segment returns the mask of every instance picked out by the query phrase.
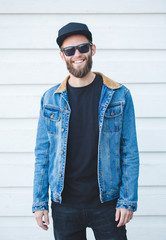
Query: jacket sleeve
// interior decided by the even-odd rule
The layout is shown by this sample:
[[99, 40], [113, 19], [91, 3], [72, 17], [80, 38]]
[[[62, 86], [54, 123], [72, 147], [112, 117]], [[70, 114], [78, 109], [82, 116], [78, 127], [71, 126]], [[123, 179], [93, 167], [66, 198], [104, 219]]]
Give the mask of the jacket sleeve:
[[126, 94], [126, 99], [123, 111], [122, 130], [121, 140], [120, 147], [120, 154], [121, 168], [122, 180], [120, 190], [120, 196], [118, 200], [116, 208], [122, 208], [129, 209], [135, 211], [137, 210], [138, 192], [138, 187], [139, 165], [139, 154], [137, 140], [136, 128], [135, 119], [135, 114], [133, 102], [131, 94], [129, 88]]
[[49, 141], [47, 132], [47, 128], [46, 121], [43, 115], [43, 103], [44, 93], [41, 99], [41, 103], [39, 117], [37, 129], [36, 139], [36, 143], [34, 151], [35, 153], [34, 175], [33, 188], [33, 198], [32, 211], [33, 213], [38, 210], [44, 209], [49, 211], [48, 207], [49, 193], [48, 194], [49, 189], [48, 178], [48, 167], [49, 147]]

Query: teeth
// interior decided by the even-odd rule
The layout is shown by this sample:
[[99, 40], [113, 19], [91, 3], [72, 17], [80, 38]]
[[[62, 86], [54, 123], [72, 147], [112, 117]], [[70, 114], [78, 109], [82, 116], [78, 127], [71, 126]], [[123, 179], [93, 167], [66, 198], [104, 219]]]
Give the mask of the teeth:
[[75, 63], [80, 63], [84, 61], [82, 60], [79, 60], [75, 61]]

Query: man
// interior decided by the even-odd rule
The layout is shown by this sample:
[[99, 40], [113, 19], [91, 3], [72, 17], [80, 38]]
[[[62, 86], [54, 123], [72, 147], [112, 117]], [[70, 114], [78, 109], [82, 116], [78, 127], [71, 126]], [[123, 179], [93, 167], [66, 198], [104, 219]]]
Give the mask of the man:
[[134, 107], [131, 95], [129, 89], [123, 85], [112, 80], [99, 72], [92, 72], [92, 56], [94, 56], [96, 51], [96, 47], [92, 42], [92, 35], [88, 28], [85, 24], [72, 22], [59, 29], [57, 43], [60, 48], [60, 56], [66, 63], [67, 68], [70, 74], [64, 81], [49, 89], [44, 93], [41, 99], [41, 105], [37, 131], [35, 153], [36, 159], [35, 164], [34, 183], [33, 202], [32, 211], [35, 212], [35, 217], [39, 226], [46, 230], [48, 229], [49, 220], [48, 213], [48, 190], [50, 185], [51, 193], [51, 204], [54, 229], [54, 235], [56, 240], [86, 240], [86, 228], [91, 227], [97, 240], [123, 240], [127, 239], [126, 232], [126, 224], [130, 221], [133, 216], [133, 212], [137, 210], [138, 191], [139, 157], [136, 132]]

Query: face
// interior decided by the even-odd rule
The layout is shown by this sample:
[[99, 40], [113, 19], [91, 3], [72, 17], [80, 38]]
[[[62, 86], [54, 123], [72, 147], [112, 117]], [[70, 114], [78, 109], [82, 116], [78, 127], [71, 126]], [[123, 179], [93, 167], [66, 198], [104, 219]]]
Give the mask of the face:
[[[65, 56], [65, 55], [61, 50], [60, 53], [61, 57], [66, 63], [67, 68], [72, 75], [78, 78], [82, 78], [86, 76], [91, 70], [92, 66], [92, 56], [95, 54], [96, 50], [96, 46], [94, 45], [92, 45], [88, 53], [80, 53], [77, 48], [73, 56]], [[65, 39], [61, 47], [62, 48], [64, 48], [70, 46], [74, 46], [85, 43], [89, 43], [88, 39], [85, 36], [81, 35], [73, 35]]]

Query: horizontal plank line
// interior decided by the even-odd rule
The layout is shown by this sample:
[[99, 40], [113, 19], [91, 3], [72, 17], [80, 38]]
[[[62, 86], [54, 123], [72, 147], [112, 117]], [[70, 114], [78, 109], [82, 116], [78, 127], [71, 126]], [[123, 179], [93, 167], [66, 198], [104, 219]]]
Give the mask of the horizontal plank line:
[[[96, 49], [99, 51], [110, 51], [108, 50], [113, 51], [140, 51], [138, 52], [143, 51], [143, 52], [148, 51], [159, 51], [161, 52], [166, 51], [166, 49], [160, 49], [162, 48], [158, 49], [126, 49], [128, 48], [123, 49], [117, 48], [119, 49], [113, 48], [114, 49], [108, 48], [103, 48], [105, 49], [99, 48]], [[60, 51], [59, 50], [58, 46], [57, 48], [0, 48], [0, 51], [5, 51], [9, 50], [14, 51], [23, 51], [21, 50], [25, 51], [34, 50], [32, 51], [36, 50], [49, 51], [58, 51], [56, 50]]]
[[[22, 118], [24, 117], [12, 118], [14, 117], [10, 118], [4, 117], [5, 118], [1, 117], [0, 116], [0, 120], [10, 120], [8, 119], [13, 120], [29, 120], [33, 119], [31, 120], [38, 119], [38, 117], [28, 117]], [[159, 119], [157, 120], [162, 119], [166, 119], [166, 117], [162, 116], [164, 117], [136, 117], [136, 119]]]
[[30, 189], [33, 187], [31, 186], [0, 186], [0, 189], [22, 189], [20, 188], [26, 189]]
[[[152, 218], [154, 217], [157, 218], [155, 217], [162, 218], [166, 218], [166, 215], [134, 215], [134, 218], [146, 218], [144, 217], [148, 218]], [[10, 216], [5, 216], [7, 215], [3, 216], [1, 214], [0, 219], [4, 218], [8, 219], [9, 218], [15, 218], [19, 219], [24, 218], [32, 218], [32, 219], [35, 217], [26, 215], [24, 216], [17, 216], [19, 215], [12, 216], [14, 215]]]
[[[36, 84], [38, 83], [32, 84], [34, 83], [26, 84], [28, 83], [22, 84], [18, 83], [12, 84], [9, 83], [9, 84], [0, 83], [0, 86], [7, 87], [13, 87], [15, 86], [20, 87], [24, 86], [22, 87], [27, 86], [43, 86], [47, 85], [48, 87], [52, 87], [56, 85], [55, 83], [53, 86], [53, 83], [47, 83], [47, 84], [45, 83], [41, 84], [43, 83]], [[166, 83], [164, 82], [159, 82], [161, 81], [155, 82], [131, 82], [125, 81], [124, 84], [122, 83], [124, 85], [126, 84], [139, 85], [137, 84], [142, 85], [147, 85], [151, 86], [152, 84], [155, 85], [160, 85], [158, 84], [166, 85]], [[23, 95], [15, 95], [16, 97], [21, 96]], [[42, 95], [38, 95], [39, 98]], [[57, 83], [58, 84], [61, 82]], [[10, 95], [5, 95], [8, 96]]]
[[[42, 86], [46, 86], [47, 84], [48, 88], [50, 85], [52, 88], [53, 84], [51, 83], [46, 83], [48, 84], [44, 83], [38, 83], [40, 84], [34, 83], [36, 84], [31, 83], [27, 84], [29, 83], [22, 84], [18, 83], [19, 84], [15, 83], [14, 84], [12, 83], [7, 84], [5, 83], [0, 83], [1, 86], [9, 87], [8, 86], [12, 87], [15, 86], [20, 87], [24, 86], [22, 87], [31, 86], [40, 86], [38, 85]], [[163, 84], [161, 85], [166, 85], [166, 83], [164, 82], [156, 81], [158, 82], [129, 82], [125, 81], [125, 85], [127, 83], [131, 85], [131, 84], [136, 85], [158, 85]]]
[[61, 12], [56, 13], [58, 12], [46, 13], [45, 12], [37, 13], [38, 12], [34, 13], [35, 12], [31, 13], [30, 12], [28, 13], [11, 13], [13, 12], [9, 13], [10, 12], [6, 13], [1, 13], [0, 11], [0, 15], [46, 15], [44, 16], [50, 15], [48, 16], [53, 15], [65, 15], [63, 16], [70, 15], [79, 16], [80, 14], [83, 15], [109, 15], [107, 14], [114, 15], [133, 15], [131, 14], [138, 15], [165, 15], [166, 13], [166, 11], [162, 12], [145, 12], [147, 11], [141, 12], [136, 12], [132, 11], [134, 12], [126, 12], [128, 13], [124, 12], [85, 12], [87, 13], [81, 12], [74, 13], [68, 12], [63, 13]]
[[[16, 154], [22, 154], [20, 155], [25, 154], [34, 154], [34, 152], [0, 152], [0, 154], [8, 154], [6, 155], [11, 154], [9, 155]], [[151, 154], [155, 153], [153, 150], [153, 152], [151, 151], [138, 151], [142, 154]], [[156, 150], [156, 154], [158, 153], [165, 154], [166, 152], [166, 151], [159, 151], [157, 152]], [[1, 158], [0, 160], [1, 162]]]
[[[133, 218], [154, 218], [152, 217], [157, 218], [165, 218], [166, 216], [166, 215], [140, 215], [142, 214], [138, 215], [139, 214], [135, 215], [135, 213]], [[32, 216], [25, 215], [23, 216], [11, 215], [13, 216], [8, 215], [10, 216], [1, 215], [0, 218], [0, 219], [3, 218], [9, 219], [10, 218], [18, 218], [16, 219], [23, 218], [34, 218], [32, 214]], [[51, 217], [51, 212], [50, 210], [49, 216]], [[0, 229], [4, 229], [4, 225], [3, 227], [0, 227]], [[8, 227], [8, 229], [12, 228], [12, 227]], [[15, 225], [14, 228], [16, 228], [17, 230], [17, 228]], [[49, 228], [52, 229], [52, 226]], [[51, 219], [52, 221], [52, 218]]]
[[[34, 187], [30, 186], [0, 186], [0, 189], [20, 189], [24, 190], [26, 188], [27, 189], [31, 189]], [[138, 185], [139, 190], [140, 189], [149, 188], [147, 189], [154, 188], [158, 188], [156, 189], [161, 188], [159, 189], [164, 188], [162, 189], [166, 188], [166, 185]]]
[[[30, 151], [28, 152], [18, 152], [14, 151], [16, 152], [10, 151], [12, 152], [5, 152], [1, 151], [0, 154], [33, 154], [35, 153]], [[166, 151], [141, 151], [140, 149], [139, 153], [147, 153], [145, 154], [149, 153], [153, 153], [151, 154], [155, 153], [159, 153], [163, 154], [166, 153]]]
[[[132, 48], [134, 49], [121, 48], [115, 49], [117, 48], [108, 48], [100, 49], [102, 48], [97, 48], [97, 50], [102, 51], [110, 51], [108, 50], [113, 51], [166, 51], [166, 48], [161, 49], [160, 47], [160, 49], [156, 48], [150, 49], [141, 49], [137, 48], [137, 49]], [[8, 50], [13, 51], [18, 51], [18, 50], [22, 51], [23, 49], [23, 51], [34, 50], [32, 51], [37, 50], [41, 50], [39, 51], [43, 50], [48, 51], [59, 50], [59, 48], [57, 47], [53, 48], [0, 48], [0, 51], [4, 51]]]
[[[140, 218], [145, 217], [150, 217], [148, 218], [155, 217], [160, 217], [165, 218], [166, 216], [166, 215], [134, 215], [134, 217], [142, 217]], [[10, 216], [10, 217], [11, 218], [24, 218], [24, 217], [28, 218], [32, 218], [34, 217], [29, 215], [21, 216], [17, 216], [19, 215], [13, 216], [14, 215]], [[5, 216], [7, 215], [4, 216], [0, 216], [0, 220], [2, 217], [5, 218], [9, 218], [9, 217], [9, 216]]]
[[[52, 88], [53, 84], [51, 83], [46, 83], [48, 84], [44, 83], [42, 83], [36, 84], [38, 83], [32, 84], [34, 83], [27, 84], [29, 83], [22, 84], [18, 83], [17, 85], [17, 83], [11, 84], [13, 83], [9, 84], [4, 83], [0, 84], [2, 86], [7, 87], [11, 86], [10, 87], [16, 86], [18, 87], [35, 86], [40, 86], [38, 85], [42, 86], [46, 86], [47, 84], [48, 88], [50, 85]], [[146, 85], [144, 84], [149, 85], [153, 84], [157, 85], [162, 84], [162, 85], [166, 85], [166, 84], [165, 82], [161, 82], [157, 81], [158, 82], [149, 82], [145, 83], [145, 82], [140, 83], [139, 81], [139, 83], [133, 82], [128, 82], [128, 84], [132, 84], [136, 85], [140, 84], [138, 85]], [[127, 83], [125, 80], [125, 84]], [[56, 85], [55, 83], [54, 87]]]

